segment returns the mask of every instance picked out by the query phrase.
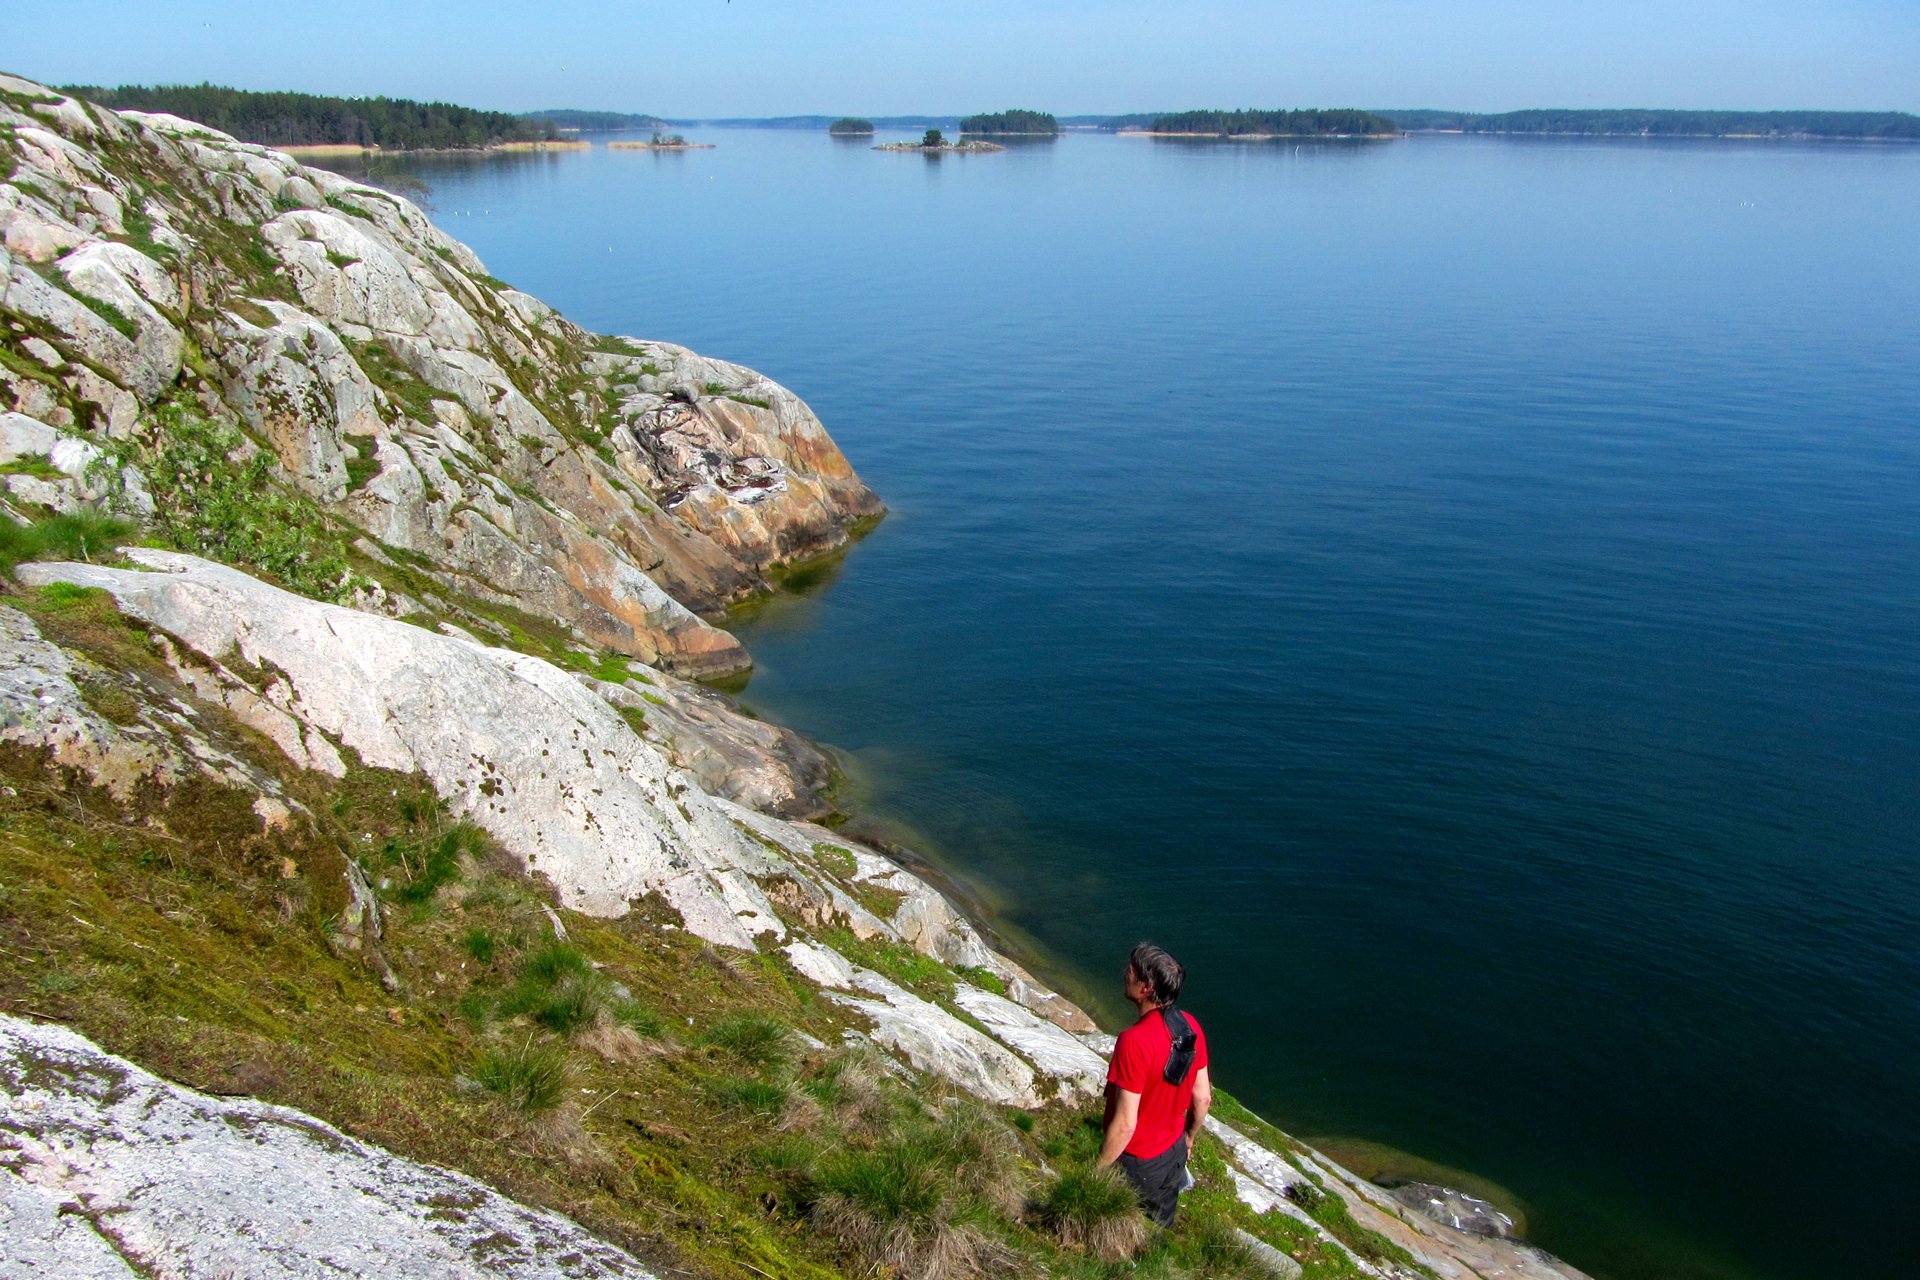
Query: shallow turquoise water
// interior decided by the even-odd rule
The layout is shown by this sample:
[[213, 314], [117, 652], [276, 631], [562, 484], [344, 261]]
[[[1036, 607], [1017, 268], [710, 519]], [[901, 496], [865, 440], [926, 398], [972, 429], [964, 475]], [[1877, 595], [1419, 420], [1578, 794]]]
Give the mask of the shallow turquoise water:
[[805, 395], [895, 514], [833, 573], [739, 626], [760, 666], [744, 701], [849, 752], [874, 811], [901, 822], [1075, 980], [1106, 986], [1124, 948], [1150, 934], [1187, 960], [1224, 1085], [1295, 1132], [1363, 1136], [1495, 1179], [1528, 1200], [1538, 1241], [1602, 1277], [1899, 1275], [1920, 1269], [1901, 1203], [1872, 1198], [1910, 1182], [1920, 1131], [1920, 874], [1916, 862], [1920, 601], [1919, 147], [1414, 138], [1390, 144], [1230, 147], [1077, 136], [1000, 155], [931, 161], [795, 133], [713, 131], [717, 149], [678, 155], [605, 152], [420, 165], [442, 221], [502, 275], [591, 328], [667, 339], [759, 368]]

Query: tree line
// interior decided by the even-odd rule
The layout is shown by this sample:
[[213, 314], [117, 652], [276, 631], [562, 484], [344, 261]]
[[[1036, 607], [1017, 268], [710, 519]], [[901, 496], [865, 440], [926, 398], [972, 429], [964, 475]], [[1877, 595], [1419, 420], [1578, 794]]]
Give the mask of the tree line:
[[543, 122], [550, 122], [559, 128], [586, 131], [605, 131], [658, 128], [671, 123], [662, 118], [646, 114], [568, 109], [554, 109], [519, 113], [519, 118], [537, 125]]
[[1349, 109], [1309, 110], [1237, 110], [1233, 111], [1203, 110], [1158, 115], [1148, 132], [1175, 134], [1198, 134], [1223, 136], [1266, 135], [1310, 136], [1319, 135], [1373, 135], [1398, 133], [1399, 129], [1392, 120], [1371, 112]]
[[1920, 116], [1899, 112], [1781, 111], [1762, 112], [1634, 109], [1538, 109], [1492, 114], [1424, 110], [1387, 112], [1397, 125], [1406, 130], [1504, 134], [1562, 134], [1616, 136], [1743, 136], [1920, 139]]
[[113, 109], [168, 113], [226, 132], [243, 141], [269, 145], [353, 145], [395, 150], [477, 148], [504, 142], [550, 139], [558, 135], [553, 122], [435, 102], [426, 103], [396, 98], [339, 98], [300, 93], [244, 91], [205, 83], [198, 85], [128, 86], [61, 86], [61, 91]]
[[1056, 135], [1059, 131], [1058, 119], [1051, 113], [1022, 110], [1009, 110], [997, 113], [982, 113], [963, 118], [960, 123], [961, 133], [968, 134]]

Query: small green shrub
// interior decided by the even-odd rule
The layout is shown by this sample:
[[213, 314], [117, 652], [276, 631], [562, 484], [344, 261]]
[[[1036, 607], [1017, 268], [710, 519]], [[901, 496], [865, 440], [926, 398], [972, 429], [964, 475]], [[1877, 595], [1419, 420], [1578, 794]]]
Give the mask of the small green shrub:
[[792, 1059], [793, 1051], [789, 1029], [783, 1022], [768, 1015], [748, 1012], [725, 1017], [708, 1026], [698, 1039], [698, 1043], [720, 1048], [747, 1065], [763, 1070], [785, 1066]]
[[517, 1048], [492, 1048], [483, 1052], [477, 1064], [473, 1080], [481, 1088], [500, 1095], [510, 1107], [529, 1113], [544, 1112], [559, 1104], [568, 1084], [569, 1074], [564, 1053], [556, 1048], [528, 1044]]
[[1286, 1188], [1286, 1194], [1289, 1199], [1312, 1215], [1329, 1200], [1328, 1193], [1314, 1183], [1304, 1181], [1290, 1183]]
[[1117, 1167], [1095, 1168], [1089, 1164], [1068, 1168], [1048, 1187], [1039, 1204], [1040, 1214], [1066, 1248], [1084, 1250], [1103, 1263], [1118, 1263], [1131, 1258], [1148, 1237], [1147, 1222], [1141, 1212], [1138, 1196]]
[[178, 406], [161, 414], [162, 428], [145, 461], [156, 509], [155, 527], [180, 549], [225, 562], [266, 571], [295, 592], [334, 602], [346, 596], [354, 582], [336, 534], [312, 501], [275, 483], [273, 455], [263, 450], [241, 459], [246, 440], [236, 428], [209, 422]]

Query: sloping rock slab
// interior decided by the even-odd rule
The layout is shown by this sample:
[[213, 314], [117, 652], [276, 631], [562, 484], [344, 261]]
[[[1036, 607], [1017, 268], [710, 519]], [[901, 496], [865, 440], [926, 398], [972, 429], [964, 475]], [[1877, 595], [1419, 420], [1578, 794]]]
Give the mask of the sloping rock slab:
[[682, 914], [689, 929], [707, 940], [753, 951], [752, 934], [784, 930], [751, 876], [783, 869], [593, 692], [547, 661], [284, 592], [227, 566], [176, 553], [129, 548], [128, 557], [152, 573], [72, 563], [21, 565], [19, 578], [32, 586], [57, 581], [109, 590], [123, 608], [219, 663], [236, 650], [247, 663], [273, 670], [283, 711], [358, 753], [367, 765], [426, 775], [459, 816], [472, 817], [528, 868], [548, 875], [567, 907], [600, 916], [623, 916], [630, 900], [657, 889]]
[[[855, 966], [830, 948], [818, 943], [794, 942], [783, 949], [799, 973], [829, 990], [826, 997], [867, 1016], [873, 1023], [873, 1040], [904, 1055], [913, 1067], [950, 1082], [996, 1105], [1030, 1108], [1040, 1105], [1033, 1069], [1006, 1048], [933, 1003], [903, 989], [876, 972]], [[876, 1001], [838, 993], [849, 988], [880, 996]]]
[[597, 1280], [604, 1277], [652, 1278], [632, 1257], [561, 1216], [512, 1202], [471, 1178], [412, 1162], [355, 1140], [301, 1112], [248, 1100], [211, 1097], [165, 1082], [66, 1029], [0, 1016], [0, 1131], [9, 1150], [0, 1171], [0, 1277], [70, 1277], [91, 1280], [231, 1276], [250, 1280], [445, 1277], [526, 1280]]
[[1000, 996], [964, 982], [955, 987], [955, 1003], [1036, 1067], [1044, 1075], [1058, 1078], [1063, 1092], [1097, 1098], [1104, 1092], [1107, 1063], [1099, 1055], [1055, 1024]]

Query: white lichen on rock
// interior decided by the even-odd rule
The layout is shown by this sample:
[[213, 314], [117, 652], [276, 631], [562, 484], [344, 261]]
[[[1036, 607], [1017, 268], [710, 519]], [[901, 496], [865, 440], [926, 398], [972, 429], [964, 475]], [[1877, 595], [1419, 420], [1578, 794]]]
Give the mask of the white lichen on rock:
[[0, 1130], [9, 1149], [0, 1170], [0, 1276], [114, 1280], [161, 1276], [307, 1280], [345, 1275], [384, 1280], [431, 1276], [547, 1280], [652, 1279], [632, 1257], [559, 1215], [516, 1203], [471, 1178], [401, 1158], [352, 1138], [307, 1114], [246, 1099], [212, 1097], [162, 1080], [70, 1031], [0, 1014]]

